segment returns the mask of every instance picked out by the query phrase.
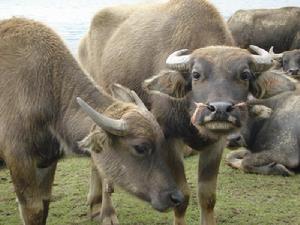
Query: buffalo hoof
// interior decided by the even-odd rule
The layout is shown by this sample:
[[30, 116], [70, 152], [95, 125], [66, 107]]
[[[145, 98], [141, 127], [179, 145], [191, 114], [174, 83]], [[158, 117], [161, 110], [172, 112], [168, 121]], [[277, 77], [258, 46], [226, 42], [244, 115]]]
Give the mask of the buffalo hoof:
[[271, 165], [272, 169], [272, 170], [275, 176], [276, 175], [289, 176], [293, 176], [295, 173], [286, 168], [284, 165], [278, 163], [274, 163]]
[[116, 215], [117, 214], [112, 214], [108, 216], [100, 216], [100, 224], [103, 225], [120, 225], [120, 224]]
[[247, 155], [251, 153], [246, 149], [244, 148], [240, 148], [240, 150], [236, 150], [231, 152], [226, 155], [225, 163], [229, 166], [236, 169], [242, 169], [242, 162], [244, 158]]
[[175, 219], [173, 225], [187, 225], [183, 218], [179, 218], [181, 219]]
[[102, 205], [101, 203], [97, 203], [99, 204], [94, 204], [90, 206], [90, 216], [91, 220], [95, 221], [99, 221], [100, 220], [100, 216]]

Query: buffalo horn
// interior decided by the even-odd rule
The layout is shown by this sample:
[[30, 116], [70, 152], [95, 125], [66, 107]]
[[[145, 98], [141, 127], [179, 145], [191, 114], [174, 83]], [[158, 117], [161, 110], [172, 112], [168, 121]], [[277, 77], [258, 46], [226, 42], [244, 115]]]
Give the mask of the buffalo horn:
[[110, 133], [115, 135], [122, 136], [126, 134], [127, 128], [128, 127], [126, 122], [125, 121], [121, 119], [117, 120], [118, 119], [112, 119], [106, 116], [99, 113], [95, 110], [92, 107], [79, 97], [77, 97], [77, 101], [85, 113], [100, 127], [106, 131]]
[[189, 63], [191, 58], [190, 54], [188, 55], [183, 55], [186, 54], [188, 51], [188, 49], [184, 49], [176, 51], [169, 55], [166, 61], [167, 66], [171, 69], [177, 70], [180, 71], [185, 71], [189, 70]]
[[257, 72], [263, 72], [267, 70], [273, 66], [273, 59], [270, 53], [263, 49], [253, 45], [248, 46], [259, 55], [253, 55], [251, 56], [255, 59], [257, 67]]
[[272, 46], [269, 51], [270, 54], [274, 60], [280, 60], [283, 56], [283, 54], [282, 53], [278, 54], [274, 53], [274, 47]]

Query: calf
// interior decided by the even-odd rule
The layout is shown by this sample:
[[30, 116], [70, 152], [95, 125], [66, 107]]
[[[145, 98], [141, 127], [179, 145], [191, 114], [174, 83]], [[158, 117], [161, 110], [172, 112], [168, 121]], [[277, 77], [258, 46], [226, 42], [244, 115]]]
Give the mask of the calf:
[[[163, 157], [166, 144], [162, 130], [154, 118], [134, 92], [119, 86], [115, 87], [123, 97], [122, 101], [116, 99], [107, 94], [99, 87], [84, 73], [58, 36], [50, 29], [40, 23], [25, 19], [14, 18], [0, 22], [0, 101], [2, 106], [0, 110], [0, 156], [5, 162], [10, 172], [17, 196], [22, 220], [25, 225], [45, 225], [47, 220], [52, 185], [57, 162], [61, 154], [60, 149], [69, 149], [80, 154], [82, 150], [78, 144], [82, 139], [81, 146], [89, 149], [94, 163], [94, 173], [98, 173], [99, 181], [105, 188], [111, 182], [116, 183], [131, 193], [148, 202], [158, 210], [163, 211], [170, 207], [178, 207], [183, 201], [183, 195], [177, 188]], [[108, 191], [103, 187], [101, 219], [105, 224], [118, 224], [110, 199]], [[90, 129], [93, 124], [97, 125], [90, 134]], [[79, 106], [76, 101], [78, 95], [78, 100]]]

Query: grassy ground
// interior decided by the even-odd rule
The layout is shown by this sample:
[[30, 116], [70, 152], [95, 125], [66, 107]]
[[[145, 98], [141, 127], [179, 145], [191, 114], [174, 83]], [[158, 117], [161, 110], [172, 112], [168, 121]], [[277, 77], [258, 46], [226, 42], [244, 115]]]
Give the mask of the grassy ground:
[[[247, 174], [234, 170], [228, 167], [222, 162], [219, 180], [217, 202], [216, 208], [217, 220], [219, 225], [300, 225], [300, 175], [288, 178], [271, 176], [263, 176]], [[86, 194], [88, 189], [89, 171], [89, 159], [79, 158], [61, 160], [58, 166], [53, 193], [53, 201], [51, 206], [47, 224], [52, 225], [83, 225], [88, 224], [93, 225], [98, 223], [90, 222], [87, 215], [88, 207], [86, 204]], [[117, 189], [113, 197], [119, 219], [122, 225], [172, 225], [172, 212], [168, 213], [159, 213], [153, 210], [150, 206], [123, 192]], [[0, 171], [0, 225], [15, 225], [20, 224], [13, 188], [8, 170], [4, 169]], [[199, 225], [199, 210], [197, 204], [196, 186], [197, 172], [197, 155], [186, 159], [186, 169], [190, 186], [192, 191], [192, 196], [187, 215], [187, 221], [189, 225]]]

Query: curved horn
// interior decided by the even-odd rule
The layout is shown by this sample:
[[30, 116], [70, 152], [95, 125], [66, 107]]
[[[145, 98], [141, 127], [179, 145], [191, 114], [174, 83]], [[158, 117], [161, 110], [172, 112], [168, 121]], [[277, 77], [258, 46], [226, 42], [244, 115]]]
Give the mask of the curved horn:
[[144, 103], [143, 102], [136, 93], [135, 91], [131, 90], [131, 94], [134, 99], [136, 104], [142, 109], [148, 111], [148, 110]]
[[171, 69], [174, 69], [180, 71], [187, 71], [189, 68], [189, 64], [191, 57], [191, 55], [183, 55], [186, 54], [188, 51], [188, 49], [184, 49], [176, 51], [169, 55], [166, 61], [167, 66]]
[[263, 49], [253, 45], [249, 45], [250, 49], [257, 53], [259, 55], [253, 55], [252, 53], [252, 57], [255, 59], [257, 67], [257, 72], [263, 72], [267, 70], [273, 66], [273, 59], [270, 53]]
[[106, 131], [112, 134], [120, 136], [124, 136], [125, 135], [127, 130], [128, 130], [128, 126], [126, 122], [125, 121], [121, 119], [117, 120], [116, 119], [112, 119], [106, 116], [99, 113], [95, 110], [83, 100], [79, 97], [77, 97], [77, 101], [80, 106], [87, 114], [98, 126], [102, 128]]
[[269, 51], [269, 53], [272, 57], [274, 60], [279, 60], [283, 57], [283, 53], [278, 54], [274, 53], [274, 49], [273, 51], [274, 47], [272, 46]]

